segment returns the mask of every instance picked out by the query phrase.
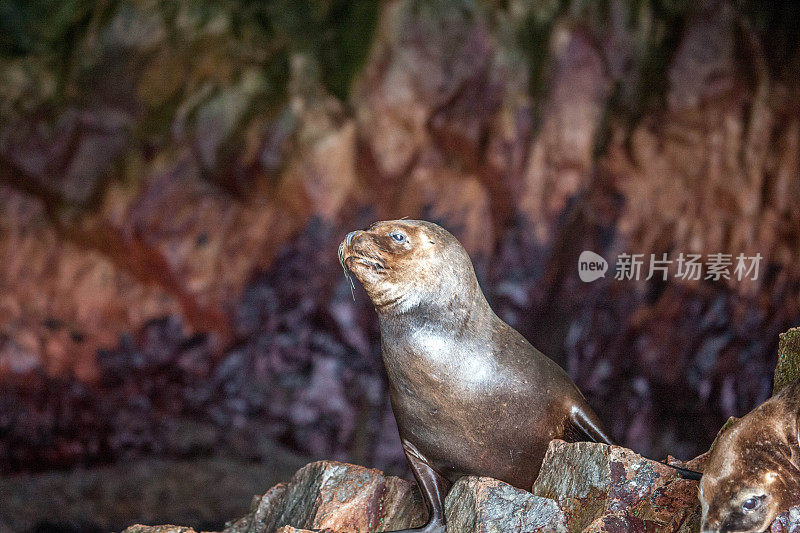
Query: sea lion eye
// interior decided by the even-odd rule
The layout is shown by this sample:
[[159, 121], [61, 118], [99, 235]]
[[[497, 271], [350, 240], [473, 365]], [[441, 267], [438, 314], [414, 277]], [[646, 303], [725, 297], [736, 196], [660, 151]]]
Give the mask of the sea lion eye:
[[763, 496], [759, 497], [754, 496], [747, 499], [743, 502], [741, 506], [743, 511], [746, 513], [752, 512], [761, 506], [762, 502]]
[[396, 242], [399, 243], [404, 243], [407, 239], [406, 235], [401, 232], [398, 231], [394, 231], [390, 233], [390, 237]]

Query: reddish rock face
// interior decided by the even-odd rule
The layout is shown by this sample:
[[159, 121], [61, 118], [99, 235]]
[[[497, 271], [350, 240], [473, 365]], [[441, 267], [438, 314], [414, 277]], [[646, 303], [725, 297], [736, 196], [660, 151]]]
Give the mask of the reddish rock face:
[[625, 448], [589, 443], [567, 443], [555, 440], [551, 443], [540, 473], [532, 489], [534, 495], [555, 499], [567, 515], [571, 531], [623, 531], [613, 528], [626, 524], [638, 531], [662, 530], [666, 531], [689, 530], [689, 525], [696, 523], [699, 516], [699, 503], [697, 499], [697, 482], [680, 478], [676, 471], [663, 464], [646, 459]]
[[528, 164], [525, 170], [521, 194], [517, 199], [517, 207], [530, 221], [537, 241], [546, 246], [553, 243], [559, 230], [558, 217], [564, 213], [570, 200], [590, 187], [593, 153], [597, 133], [610, 88], [610, 81], [603, 67], [603, 58], [582, 33], [570, 33], [560, 28], [553, 37], [559, 41], [556, 50], [556, 70], [553, 77], [551, 95], [546, 104], [539, 134], [529, 149]]
[[[373, 343], [374, 318], [360, 300], [352, 305], [335, 262], [294, 260], [306, 292], [272, 311], [248, 307], [251, 294], [278, 290], [257, 281], [287, 266], [274, 258], [307, 245], [303, 236], [327, 228], [333, 240], [376, 219], [430, 218], [457, 234], [476, 260], [487, 294], [504, 319], [565, 366], [618, 439], [638, 450], [689, 457], [706, 448], [722, 421], [761, 402], [769, 392], [776, 335], [800, 318], [798, 301], [800, 216], [791, 201], [800, 193], [800, 125], [794, 57], [780, 51], [781, 34], [738, 12], [732, 2], [701, 2], [666, 15], [647, 9], [633, 13], [621, 2], [600, 13], [521, 3], [420, 9], [403, 0], [384, 5], [347, 97], [335, 98], [325, 84], [325, 57], [279, 40], [238, 2], [202, 9], [133, 3], [111, 8], [95, 23], [62, 32], [75, 38], [58, 46], [82, 61], [58, 61], [27, 47], [0, 63], [0, 369], [0, 378], [25, 388], [34, 372], [38, 391], [70, 390], [105, 382], [97, 351], [125, 353], [161, 321], [180, 324], [173, 340], [153, 352], [182, 352], [178, 360], [192, 379], [223, 364], [255, 378], [252, 395], [224, 380], [187, 385], [180, 392], [146, 389], [146, 380], [126, 366], [112, 389], [125, 391], [127, 405], [144, 398], [174, 415], [236, 411], [214, 419], [249, 423], [268, 414], [275, 437], [303, 450], [387, 466], [404, 464], [387, 407]], [[582, 250], [593, 250], [607, 258], [626, 253], [759, 253], [764, 257], [759, 280], [706, 282], [599, 280], [589, 286], [575, 277], [575, 261]], [[63, 397], [42, 410], [29, 394], [16, 420], [48, 420], [42, 425], [15, 424], [12, 441], [0, 443], [0, 455], [21, 442], [61, 443], [46, 452], [60, 465], [76, 464], [103, 446], [75, 445], [74, 427], [47, 409], [74, 401]], [[302, 385], [338, 380], [337, 401], [326, 404], [317, 392], [297, 392]], [[162, 436], [137, 441], [138, 450], [164, 449]], [[97, 430], [119, 443], [123, 431], [113, 425]], [[201, 358], [193, 346], [195, 334], [206, 335]], [[367, 432], [357, 436], [358, 417], [369, 420]], [[95, 404], [116, 405], [102, 389]], [[84, 416], [106, 419], [99, 406]], [[253, 367], [231, 363], [252, 356]], [[50, 377], [77, 385], [54, 387]]]
[[251, 514], [232, 524], [225, 532], [232, 533], [268, 533], [284, 526], [319, 530], [329, 529], [344, 533], [401, 529], [423, 524], [426, 512], [422, 501], [411, 482], [394, 477], [385, 477], [380, 471], [346, 464], [330, 462], [311, 463], [299, 471], [289, 483], [277, 485], [268, 491], [257, 503]]
[[64, 238], [49, 221], [43, 202], [4, 186], [0, 186], [0, 282], [3, 294], [0, 300], [0, 320], [4, 324], [0, 336], [0, 376], [23, 375], [40, 370], [52, 376], [73, 374], [84, 380], [92, 380], [97, 376], [96, 357], [98, 349], [116, 346], [122, 333], [141, 327], [147, 321], [178, 312], [180, 308], [177, 299], [162, 287], [142, 284], [128, 271], [119, 268], [112, 258], [98, 250], [90, 250]]

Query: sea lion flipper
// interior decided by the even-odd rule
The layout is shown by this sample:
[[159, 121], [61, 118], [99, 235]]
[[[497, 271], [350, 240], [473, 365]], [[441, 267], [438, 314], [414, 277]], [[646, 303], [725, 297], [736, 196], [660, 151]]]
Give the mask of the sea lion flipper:
[[429, 520], [423, 527], [398, 531], [394, 533], [446, 533], [445, 524], [444, 503], [445, 497], [450, 487], [450, 482], [434, 469], [429, 460], [411, 443], [403, 439], [402, 445], [429, 512]]
[[[611, 438], [602, 430], [597, 416], [592, 412], [580, 406], [574, 406], [571, 411], [570, 416], [570, 420], [575, 429], [582, 433], [586, 440], [607, 444], [614, 444]], [[575, 439], [579, 441], [584, 439]]]
[[[577, 406], [571, 411], [571, 426], [565, 430], [565, 440], [571, 441], [590, 440], [611, 445], [615, 444], [611, 440], [599, 427], [595, 421], [596, 417], [593, 412], [589, 412]], [[702, 473], [696, 471], [683, 468], [670, 464], [665, 461], [656, 461], [675, 470], [683, 479], [694, 480], [700, 480]]]

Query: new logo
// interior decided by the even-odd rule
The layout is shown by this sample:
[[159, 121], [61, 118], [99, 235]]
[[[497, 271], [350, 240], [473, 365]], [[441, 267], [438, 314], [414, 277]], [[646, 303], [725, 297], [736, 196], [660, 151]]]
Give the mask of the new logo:
[[601, 256], [591, 251], [583, 251], [579, 257], [578, 271], [580, 279], [584, 282], [592, 282], [604, 276], [608, 269], [608, 262]]

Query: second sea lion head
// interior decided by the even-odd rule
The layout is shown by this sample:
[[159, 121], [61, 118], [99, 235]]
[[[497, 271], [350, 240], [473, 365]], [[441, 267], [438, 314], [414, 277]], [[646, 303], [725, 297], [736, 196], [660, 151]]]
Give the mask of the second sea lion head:
[[702, 506], [701, 532], [761, 532], [767, 530], [778, 514], [787, 510], [790, 505], [790, 495], [797, 490], [797, 479], [800, 474], [793, 462], [792, 445], [789, 439], [796, 438], [795, 417], [783, 412], [782, 406], [766, 403], [736, 422], [719, 436], [713, 446], [700, 483], [700, 499]]
[[339, 258], [346, 273], [352, 273], [362, 284], [379, 313], [400, 313], [416, 307], [423, 303], [439, 303], [454, 305], [452, 299], [455, 294], [468, 295], [475, 293], [477, 282], [470, 258], [458, 240], [446, 230], [431, 222], [414, 220], [394, 220], [376, 222], [364, 230], [349, 233], [339, 247]]

